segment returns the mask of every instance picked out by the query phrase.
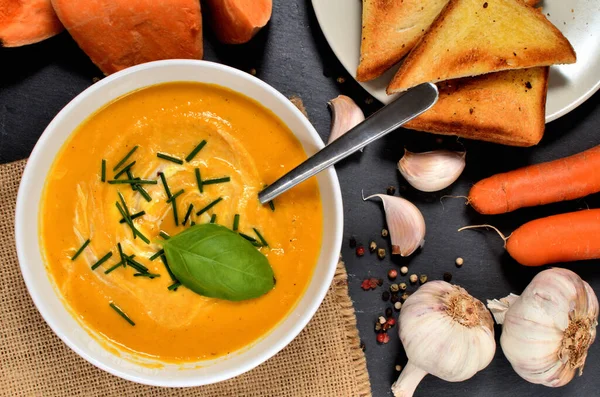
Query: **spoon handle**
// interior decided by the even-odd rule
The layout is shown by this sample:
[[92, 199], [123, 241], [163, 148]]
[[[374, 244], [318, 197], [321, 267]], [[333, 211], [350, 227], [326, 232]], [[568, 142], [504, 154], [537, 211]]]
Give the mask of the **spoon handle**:
[[424, 83], [409, 90], [389, 104], [378, 111], [349, 131], [328, 145], [270, 185], [259, 193], [259, 201], [264, 204], [272, 200], [279, 195], [300, 183], [311, 177], [399, 127], [432, 107], [438, 99], [438, 91], [436, 85], [429, 83]]

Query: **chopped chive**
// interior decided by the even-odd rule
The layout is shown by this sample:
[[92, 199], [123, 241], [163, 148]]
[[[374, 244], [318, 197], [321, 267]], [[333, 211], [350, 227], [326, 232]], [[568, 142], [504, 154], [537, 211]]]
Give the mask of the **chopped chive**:
[[163, 255], [164, 255], [164, 250], [162, 249], [158, 251], [149, 258], [150, 261], [153, 261], [159, 257]]
[[78, 257], [89, 244], [92, 241], [89, 239], [87, 239], [83, 244], [76, 252], [71, 259], [73, 261]]
[[195, 168], [195, 174], [197, 183], [200, 193], [203, 193], [203, 183], [201, 177], [200, 170], [199, 168]]
[[159, 233], [159, 234], [162, 238], [166, 240], [170, 239], [170, 235], [167, 233], [161, 230]]
[[114, 265], [110, 268], [104, 272], [104, 274], [108, 274], [110, 273], [119, 267], [123, 264], [123, 261], [120, 261]]
[[221, 197], [220, 197], [210, 203], [195, 214], [198, 215], [198, 216], [209, 210], [211, 208], [224, 199]]
[[186, 162], [190, 162], [197, 154], [206, 144], [207, 143], [206, 140], [202, 140], [192, 151], [189, 155], [185, 158]]
[[[134, 161], [130, 163], [123, 168], [116, 174], [115, 175], [113, 179], [117, 179], [122, 175], [125, 173], [127, 173], [136, 162], [137, 161]], [[132, 179], [134, 178], [129, 178]]]
[[148, 268], [143, 265], [135, 260], [134, 260], [132, 256], [127, 256], [126, 254], [126, 261], [128, 265], [136, 270], [141, 273], [148, 273]]
[[179, 196], [184, 193], [184, 189], [181, 189], [170, 197], [168, 198], [167, 203], [175, 202], [173, 201]]
[[136, 146], [131, 149], [125, 156], [125, 157], [121, 159], [113, 169], [113, 171], [115, 171], [121, 167], [128, 159], [138, 148], [137, 144]]
[[118, 195], [123, 209], [125, 213], [125, 215], [123, 215], [123, 219], [125, 219], [127, 223], [130, 227], [132, 230], [133, 235], [134, 239], [137, 237], [134, 225], [133, 224], [130, 213], [125, 200], [123, 196], [120, 191], [118, 191]]
[[134, 190], [138, 191], [147, 202], [151, 202], [152, 200], [151, 196], [148, 193], [141, 185], [133, 185], [131, 186], [135, 186]]
[[275, 210], [275, 205], [273, 201], [274, 200], [272, 200], [268, 202], [269, 206], [274, 213]]
[[111, 257], [112, 257], [112, 252], [109, 251], [108, 253], [99, 260], [93, 265], [91, 266], [91, 270], [95, 270], [97, 268], [105, 262]]
[[217, 215], [218, 214], [212, 214], [210, 222], [211, 223], [213, 224], [216, 223]]
[[234, 218], [233, 227], [233, 231], [237, 231], [239, 226], [239, 224], [240, 214], [235, 214]]
[[123, 318], [127, 321], [130, 325], [135, 326], [135, 324], [121, 309], [112, 302], [109, 303], [110, 307], [114, 310]]
[[126, 267], [126, 258], [122, 250], [122, 247], [120, 241], [117, 245], [119, 254], [120, 255], [121, 263], [124, 266], [122, 267]]
[[195, 221], [191, 221], [190, 226], [195, 226], [196, 224], [196, 222]]
[[[146, 214], [145, 211], [140, 211], [140, 212], [133, 214], [130, 217], [131, 220], [133, 220], [142, 216]], [[123, 218], [118, 222], [122, 223], [126, 223], [126, 220]]]
[[168, 290], [172, 291], [176, 291], [179, 286], [181, 286], [181, 283], [178, 281], [175, 282], [168, 287]]
[[170, 161], [177, 164], [181, 165], [183, 164], [183, 160], [180, 159], [163, 153], [158, 152], [160, 153], [157, 153], [157, 157], [162, 159]]
[[101, 164], [101, 182], [105, 182], [106, 180], [106, 160], [104, 159], [102, 159]]
[[269, 247], [269, 245], [262, 235], [261, 234], [256, 228], [253, 228], [253, 230], [259, 239], [262, 245], [265, 246]]
[[186, 213], [183, 220], [182, 225], [184, 225], [185, 226], [187, 222], [190, 217], [194, 207], [192, 203], [191, 202]]
[[175, 276], [172, 272], [168, 264], [168, 262], [165, 255], [161, 255], [160, 257], [170, 277], [174, 282], [178, 282], [177, 278]]
[[153, 185], [157, 184], [157, 180], [152, 180], [132, 179], [126, 179], [122, 180], [109, 180], [108, 183], [111, 184], [131, 184], [129, 185], [144, 184]]
[[239, 235], [249, 241], [253, 243], [258, 243], [258, 241], [252, 237], [240, 232], [239, 231]]
[[132, 276], [137, 277], [147, 277], [151, 279], [153, 279], [157, 277], [160, 277], [160, 274], [146, 273], [136, 273]]
[[171, 193], [166, 180], [164, 173], [160, 172], [159, 175], [160, 178], [167, 196], [167, 198], [169, 198], [171, 197]]
[[232, 179], [229, 177], [221, 177], [223, 178], [218, 178], [205, 180], [202, 182], [204, 186], [205, 185], [216, 184], [228, 182]]
[[147, 239], [135, 226], [129, 216], [127, 212], [124, 210], [119, 202], [115, 202], [116, 205], [123, 218], [127, 221], [126, 222], [131, 229], [134, 236], [134, 237], [139, 236], [146, 244], [150, 244], [150, 240]]

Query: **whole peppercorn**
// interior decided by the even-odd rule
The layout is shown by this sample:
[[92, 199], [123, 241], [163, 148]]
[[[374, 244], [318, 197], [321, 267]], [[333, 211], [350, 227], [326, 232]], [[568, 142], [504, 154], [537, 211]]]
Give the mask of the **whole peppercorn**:
[[461, 267], [464, 263], [464, 262], [463, 258], [459, 257], [460, 258], [457, 258], [455, 262], [457, 267]]
[[375, 241], [371, 241], [369, 245], [369, 249], [372, 253], [376, 251], [377, 249], [377, 245]]
[[402, 369], [401, 365], [395, 365], [395, 371], [400, 372]]
[[396, 192], [396, 188], [393, 186], [388, 186], [386, 190], [387, 195], [393, 196], [395, 193]]
[[394, 308], [396, 311], [400, 311], [402, 306], [401, 301], [400, 303], [399, 301], [394, 303]]
[[388, 333], [379, 333], [377, 336], [377, 342], [381, 344], [387, 344], [389, 341], [389, 335], [386, 334]]
[[421, 285], [422, 285], [427, 282], [428, 278], [427, 275], [423, 274], [421, 276], [420, 274], [419, 281]]
[[386, 255], [386, 252], [384, 248], [379, 248], [377, 251], [377, 255], [379, 259], [384, 259]]
[[416, 274], [412, 274], [409, 279], [411, 284], [413, 284], [417, 283], [418, 279], [418, 276]]
[[378, 286], [378, 280], [376, 278], [372, 278], [369, 280], [370, 284], [370, 288], [372, 289], [376, 289]]
[[378, 286], [382, 286], [383, 284], [383, 279], [381, 278], [380, 278], [376, 279], [376, 281]]
[[361, 245], [356, 248], [356, 254], [358, 257], [362, 257], [365, 253], [365, 250], [363, 246]]
[[388, 301], [390, 298], [390, 292], [388, 291], [383, 291], [382, 296], [382, 300], [384, 301]]
[[405, 283], [400, 283], [399, 286], [400, 290], [405, 291], [407, 288], [407, 284]]
[[395, 283], [390, 285], [390, 290], [393, 294], [394, 293], [399, 291], [399, 285]]
[[443, 280], [447, 282], [450, 282], [452, 279], [452, 274], [448, 272], [445, 272], [443, 275]]
[[383, 324], [382, 329], [385, 333], [386, 332], [392, 327], [386, 322], [387, 323]]
[[386, 308], [385, 313], [386, 318], [388, 318], [388, 319], [392, 316], [393, 312], [392, 313], [392, 308]]
[[407, 300], [410, 295], [408, 292], [404, 292], [401, 297], [401, 299], [403, 302]]
[[399, 299], [400, 299], [396, 293], [392, 293], [391, 295], [390, 302], [395, 304], [395, 303], [399, 301]]
[[402, 275], [406, 275], [408, 272], [408, 267], [404, 266], [402, 266], [400, 270], [400, 272]]
[[397, 270], [393, 269], [390, 269], [387, 274], [389, 279], [393, 281], [394, 280], [397, 278], [398, 274]]
[[381, 236], [385, 238], [386, 237], [390, 234], [389, 233], [387, 229], [383, 228], [381, 232]]
[[394, 327], [396, 323], [396, 320], [390, 316], [387, 320], [386, 325], [387, 323], [390, 327]]
[[387, 319], [385, 317], [381, 316], [378, 317], [378, 322], [383, 325], [384, 324], [386, 323]]
[[371, 289], [371, 286], [370, 279], [364, 279], [361, 284], [361, 288], [366, 291]]
[[353, 236], [351, 236], [349, 240], [349, 244], [350, 248], [356, 248], [357, 244], [356, 238]]
[[378, 332], [382, 330], [382, 324], [378, 321], [377, 321], [374, 326], [375, 332]]

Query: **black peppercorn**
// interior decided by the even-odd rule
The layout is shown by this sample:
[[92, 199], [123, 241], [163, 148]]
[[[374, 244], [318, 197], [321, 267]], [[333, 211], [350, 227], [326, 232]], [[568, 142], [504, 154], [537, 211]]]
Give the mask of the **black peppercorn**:
[[388, 186], [386, 190], [387, 195], [389, 195], [393, 196], [395, 194], [396, 190], [397, 189], [393, 186]]
[[386, 318], [388, 318], [392, 317], [393, 311], [392, 313], [392, 308], [386, 308], [385, 312]]
[[397, 294], [391, 294], [391, 298], [390, 299], [391, 303], [395, 303], [399, 301], [400, 299]]
[[452, 279], [452, 274], [448, 272], [445, 272], [443, 275], [443, 280], [447, 282], [450, 282]]
[[384, 291], [382, 294], [382, 300], [384, 301], [388, 301], [390, 298], [390, 293], [388, 291]]
[[356, 248], [357, 244], [356, 238], [353, 236], [351, 236], [349, 240], [349, 244], [350, 248]]

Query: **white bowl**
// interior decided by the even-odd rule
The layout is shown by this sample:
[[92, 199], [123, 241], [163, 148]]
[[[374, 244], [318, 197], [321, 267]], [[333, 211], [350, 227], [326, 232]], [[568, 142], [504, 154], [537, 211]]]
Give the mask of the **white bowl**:
[[114, 375], [136, 382], [150, 385], [174, 387], [198, 386], [222, 381], [241, 374], [259, 365], [280, 351], [295, 338], [311, 319], [325, 296], [335, 271], [342, 239], [343, 219], [341, 195], [338, 180], [333, 167], [321, 173], [317, 177], [321, 195], [324, 215], [322, 248], [309, 286], [294, 310], [264, 338], [247, 348], [220, 359], [199, 362], [196, 366], [167, 365], [161, 368], [150, 368], [128, 360], [109, 351], [90, 336], [64, 305], [61, 297], [45, 267], [41, 254], [38, 213], [43, 189], [48, 172], [57, 154], [70, 134], [91, 114], [116, 98], [140, 88], [164, 82], [185, 81], [212, 83], [229, 88], [256, 100], [271, 110], [291, 129], [302, 144], [307, 154], [311, 155], [323, 147], [323, 142], [313, 127], [291, 102], [269, 85], [246, 73], [223, 65], [203, 61], [181, 60], [168, 60], [144, 64], [124, 70], [100, 81], [81, 93], [64, 108], [47, 127], [36, 145], [26, 166], [18, 194], [16, 210], [16, 245], [22, 274], [32, 299], [45, 320], [55, 333], [73, 350], [92, 364]]

